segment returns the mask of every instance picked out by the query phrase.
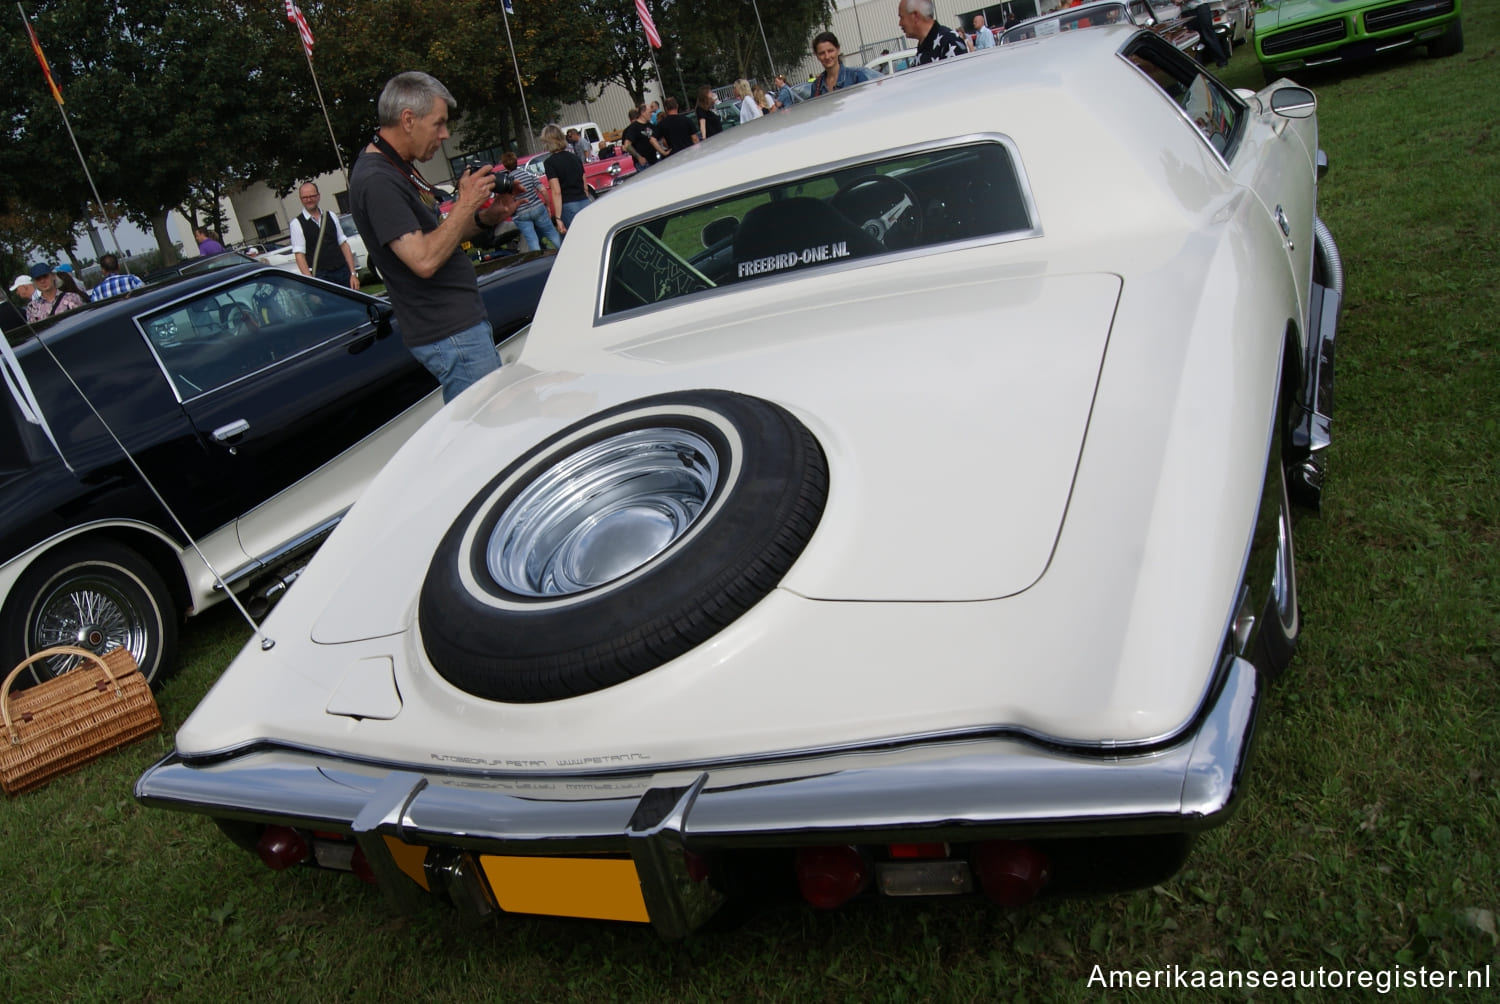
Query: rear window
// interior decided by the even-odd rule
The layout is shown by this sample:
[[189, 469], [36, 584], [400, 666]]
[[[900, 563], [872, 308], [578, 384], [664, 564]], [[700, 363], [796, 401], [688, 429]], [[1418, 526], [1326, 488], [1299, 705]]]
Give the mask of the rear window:
[[1009, 145], [993, 140], [894, 156], [730, 194], [620, 229], [612, 239], [605, 279], [603, 314], [609, 315], [737, 284], [841, 265], [893, 253], [979, 238], [1027, 234], [1036, 229], [1031, 206]]

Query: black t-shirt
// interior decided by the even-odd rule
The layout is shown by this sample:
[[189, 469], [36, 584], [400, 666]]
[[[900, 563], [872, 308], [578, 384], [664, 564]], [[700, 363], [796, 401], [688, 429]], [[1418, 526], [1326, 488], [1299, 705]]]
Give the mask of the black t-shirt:
[[379, 153], [365, 151], [357, 158], [350, 177], [350, 206], [358, 231], [367, 238], [368, 250], [384, 280], [406, 346], [432, 344], [489, 318], [478, 290], [474, 266], [462, 249], [456, 249], [431, 278], [423, 279], [411, 271], [389, 247], [391, 242], [412, 232], [430, 233], [442, 222], [435, 207], [426, 206], [413, 182], [396, 166]]
[[696, 134], [696, 124], [680, 113], [663, 115], [659, 121], [657, 127], [670, 151], [675, 154], [691, 147]]
[[564, 203], [584, 201], [588, 199], [584, 178], [584, 169], [576, 156], [567, 150], [551, 153], [543, 163], [544, 172], [549, 179], [557, 179], [559, 186], [561, 199]]
[[654, 145], [651, 142], [652, 128], [637, 121], [628, 126], [622, 134], [623, 141], [629, 144], [636, 154], [645, 159], [647, 165], [656, 163], [660, 156]]
[[706, 138], [719, 134], [722, 130], [722, 123], [717, 113], [713, 109], [696, 108], [696, 115], [699, 122], [706, 123], [706, 127], [701, 135]]

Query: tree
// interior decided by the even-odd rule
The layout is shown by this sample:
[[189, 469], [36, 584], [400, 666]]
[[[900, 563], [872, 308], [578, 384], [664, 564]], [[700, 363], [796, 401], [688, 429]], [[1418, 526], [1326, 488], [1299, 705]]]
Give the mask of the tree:
[[[153, 229], [167, 262], [176, 258], [164, 226], [167, 210], [186, 202], [194, 186], [247, 178], [255, 151], [270, 144], [276, 119], [255, 97], [270, 55], [265, 44], [271, 16], [262, 8], [225, 0], [187, 4], [170, 0], [129, 0], [101, 6], [84, 0], [55, 0], [37, 5], [33, 18], [67, 104], [68, 119], [102, 197], [120, 203], [130, 220]], [[26, 186], [28, 200], [40, 210], [65, 212], [74, 220], [92, 218], [92, 195], [65, 130], [33, 60], [29, 84], [12, 93], [12, 146], [0, 164], [0, 174], [12, 179], [23, 164], [27, 173], [47, 178], [47, 184]], [[24, 63], [30, 52], [6, 51], [6, 64]]]
[[[304, 6], [317, 38], [313, 63], [338, 143], [347, 163], [366, 143], [376, 127], [376, 98], [387, 80], [399, 72], [418, 68], [437, 77], [452, 93], [459, 106], [453, 121], [460, 123], [467, 141], [477, 147], [512, 143], [530, 149], [521, 101], [499, 0], [368, 0]], [[554, 114], [559, 103], [581, 99], [588, 82], [602, 76], [601, 30], [585, 21], [578, 25], [578, 5], [560, 0], [524, 0], [509, 23], [531, 123], [537, 128]], [[297, 49], [297, 64], [283, 81], [302, 127], [260, 165], [260, 173], [275, 189], [288, 192], [299, 180], [337, 167], [308, 67]], [[569, 25], [566, 44], [558, 44], [559, 25]], [[294, 31], [284, 43], [296, 47]]]
[[[828, 22], [832, 9], [832, 0], [722, 0], [713, 4], [694, 4], [676, 0], [647, 0], [664, 45], [657, 55], [667, 92], [686, 84], [692, 92], [700, 82], [725, 83], [743, 77], [754, 77], [768, 83], [775, 72], [802, 61], [815, 28]], [[608, 28], [610, 79], [624, 86], [638, 103], [644, 100], [645, 87], [658, 76], [632, 0], [595, 0], [590, 8], [594, 20]], [[776, 66], [767, 65], [767, 42]]]

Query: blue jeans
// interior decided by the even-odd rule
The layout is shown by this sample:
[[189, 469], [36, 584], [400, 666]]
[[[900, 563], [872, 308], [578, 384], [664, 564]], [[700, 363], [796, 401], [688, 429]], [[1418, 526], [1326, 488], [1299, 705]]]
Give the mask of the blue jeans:
[[546, 207], [539, 204], [529, 209], [518, 212], [513, 216], [513, 220], [520, 231], [527, 248], [532, 251], [540, 250], [540, 239], [546, 239], [556, 248], [560, 248], [562, 238], [553, 224]]
[[561, 216], [564, 226], [571, 227], [573, 219], [580, 211], [590, 205], [590, 200], [585, 199], [571, 202], [563, 202]]
[[440, 381], [443, 392], [443, 399], [446, 404], [471, 385], [500, 366], [499, 352], [493, 341], [493, 330], [488, 320], [434, 343], [410, 347], [411, 354]]

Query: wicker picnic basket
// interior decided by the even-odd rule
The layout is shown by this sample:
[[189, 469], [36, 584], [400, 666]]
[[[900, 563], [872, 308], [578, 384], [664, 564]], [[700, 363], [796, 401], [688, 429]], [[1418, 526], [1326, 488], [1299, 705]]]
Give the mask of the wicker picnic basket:
[[[149, 686], [129, 652], [121, 647], [101, 656], [82, 648], [60, 645], [33, 654], [8, 674], [0, 688], [0, 712], [7, 735], [0, 738], [0, 785], [9, 796], [25, 792], [85, 764], [115, 748], [151, 734], [160, 728], [163, 721]], [[58, 655], [76, 655], [81, 661], [72, 669], [12, 697], [10, 691], [18, 676], [35, 662]]]

